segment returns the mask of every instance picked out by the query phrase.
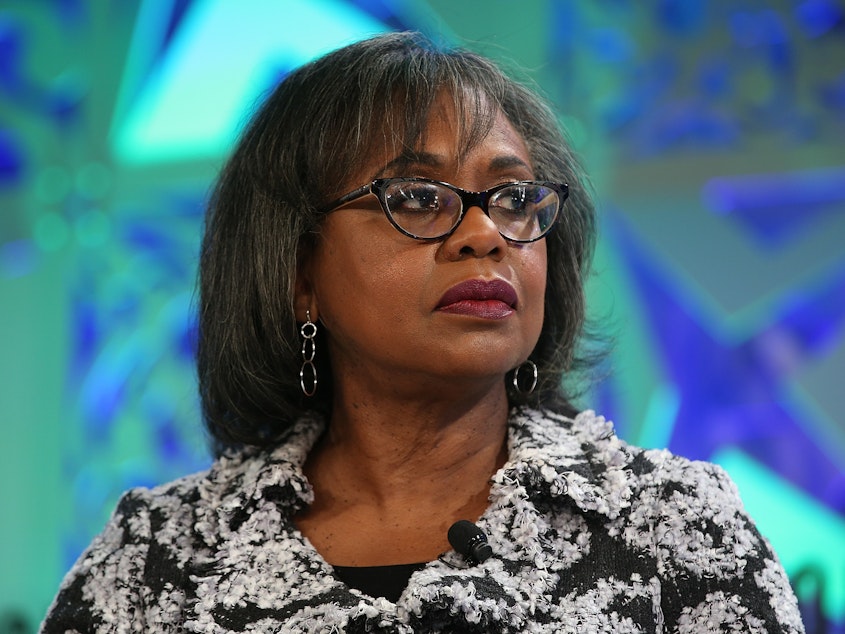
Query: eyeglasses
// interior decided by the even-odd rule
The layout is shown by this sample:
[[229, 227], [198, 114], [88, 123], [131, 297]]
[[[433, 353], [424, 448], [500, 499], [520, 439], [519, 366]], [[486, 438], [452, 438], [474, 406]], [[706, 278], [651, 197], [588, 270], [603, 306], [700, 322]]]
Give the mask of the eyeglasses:
[[477, 206], [491, 219], [502, 236], [512, 242], [529, 243], [544, 237], [552, 228], [568, 195], [568, 185], [548, 182], [524, 181], [502, 184], [481, 192], [470, 192], [447, 183], [421, 178], [385, 178], [375, 180], [343, 196], [323, 207], [323, 212], [332, 212], [347, 203], [372, 193], [377, 197], [384, 212], [391, 224], [402, 233], [412, 238], [425, 241], [433, 241], [445, 238], [456, 230], [469, 208]]

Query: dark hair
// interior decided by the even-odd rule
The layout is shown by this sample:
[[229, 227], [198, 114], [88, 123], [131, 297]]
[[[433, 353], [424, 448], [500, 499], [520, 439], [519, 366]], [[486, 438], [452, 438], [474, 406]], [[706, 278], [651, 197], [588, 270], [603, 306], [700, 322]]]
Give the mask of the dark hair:
[[509, 389], [510, 401], [574, 411], [563, 377], [579, 368], [578, 344], [585, 320], [584, 278], [592, 255], [595, 237], [594, 208], [583, 173], [548, 107], [532, 92], [504, 75], [491, 61], [469, 51], [441, 49], [416, 33], [391, 33], [349, 45], [295, 70], [275, 88], [248, 124], [210, 199], [201, 254], [198, 371], [204, 418], [217, 450], [236, 444], [266, 445], [274, 442], [305, 410], [331, 411], [330, 362], [318, 340], [317, 370], [321, 381], [316, 395], [305, 400], [300, 388], [301, 343], [292, 303], [297, 264], [313, 238], [322, 218], [320, 207], [337, 195], [356, 169], [358, 158], [384, 141], [412, 148], [424, 133], [430, 109], [439, 95], [450, 94], [465, 126], [460, 132], [462, 149], [467, 151], [485, 137], [500, 109], [527, 143], [536, 179], [569, 183], [570, 194], [561, 219], [547, 238], [548, 270], [544, 325], [531, 358], [539, 369], [539, 383], [529, 397]]

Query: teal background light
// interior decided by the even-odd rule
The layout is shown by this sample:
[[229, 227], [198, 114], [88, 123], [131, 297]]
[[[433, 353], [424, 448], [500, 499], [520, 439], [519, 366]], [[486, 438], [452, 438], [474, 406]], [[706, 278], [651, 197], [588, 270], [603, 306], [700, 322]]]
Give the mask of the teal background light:
[[199, 415], [193, 367], [195, 279], [204, 200], [238, 130], [265, 92], [291, 68], [331, 48], [388, 29], [417, 29], [492, 57], [550, 98], [591, 175], [601, 212], [600, 242], [588, 292], [591, 313], [617, 340], [601, 381], [583, 402], [613, 419], [627, 441], [722, 464], [734, 478], [750, 512], [794, 579], [809, 632], [845, 632], [845, 260], [845, 6], [832, 0], [648, 0], [581, 1], [443, 0], [159, 0], [116, 2], [44, 1], [0, 4], [0, 419], [4, 450], [0, 474], [0, 632], [33, 632], [66, 570], [107, 519], [120, 493], [131, 486], [151, 486], [206, 467], [209, 461]]
[[[202, 0], [190, 4], [177, 32], [159, 61], [146, 77], [134, 77], [141, 85], [125, 88], [135, 95], [133, 103], [113, 126], [114, 153], [121, 161], [142, 163], [219, 157], [229, 148], [244, 117], [283, 73], [343, 44], [385, 31], [385, 25], [347, 3], [330, 0], [251, 0], [248, 11], [239, 3], [211, 0]], [[152, 15], [139, 19], [133, 45], [136, 56], [147, 58], [144, 50], [152, 23], [156, 24], [155, 14], [160, 15], [160, 5], [145, 2], [141, 10]]]

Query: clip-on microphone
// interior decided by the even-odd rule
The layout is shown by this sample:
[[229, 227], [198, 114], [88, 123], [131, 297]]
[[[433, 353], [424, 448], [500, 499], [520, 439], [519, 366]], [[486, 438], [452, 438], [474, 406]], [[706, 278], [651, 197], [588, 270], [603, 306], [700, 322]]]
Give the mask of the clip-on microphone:
[[459, 520], [449, 528], [447, 536], [449, 542], [455, 550], [465, 558], [470, 565], [475, 565], [484, 561], [491, 557], [493, 552], [485, 534], [478, 526], [467, 520]]

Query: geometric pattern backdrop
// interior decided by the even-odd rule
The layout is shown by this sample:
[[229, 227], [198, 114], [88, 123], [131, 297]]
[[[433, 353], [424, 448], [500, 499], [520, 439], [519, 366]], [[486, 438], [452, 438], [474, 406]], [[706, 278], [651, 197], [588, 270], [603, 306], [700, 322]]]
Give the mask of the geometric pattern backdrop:
[[601, 212], [601, 236], [589, 294], [591, 314], [616, 341], [604, 378], [583, 402], [615, 420], [619, 434], [630, 442], [722, 464], [737, 482], [749, 511], [775, 546], [799, 595], [808, 632], [845, 632], [845, 221], [845, 4], [831, 0], [604, 0], [600, 1], [414, 0], [158, 0], [121, 2], [43, 1], [0, 5], [0, 423], [5, 443], [0, 471], [0, 632], [33, 632], [66, 569], [107, 519], [119, 494], [130, 486], [156, 484], [205, 467], [209, 462], [199, 418], [194, 371], [194, 283], [203, 210], [209, 187], [246, 115], [269, 87], [292, 68], [341, 44], [384, 30], [414, 29], [493, 57], [552, 101], [592, 177]]

